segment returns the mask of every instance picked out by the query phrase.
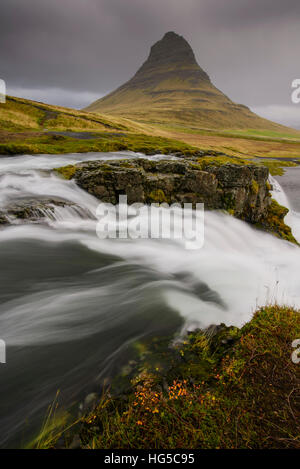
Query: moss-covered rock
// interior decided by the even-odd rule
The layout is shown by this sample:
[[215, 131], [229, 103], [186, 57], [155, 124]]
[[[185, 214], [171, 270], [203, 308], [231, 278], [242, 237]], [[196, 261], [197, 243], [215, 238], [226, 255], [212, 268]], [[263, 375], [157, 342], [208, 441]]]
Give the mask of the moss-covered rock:
[[288, 213], [290, 209], [280, 205], [276, 200], [272, 199], [271, 203], [268, 207], [265, 215], [257, 225], [258, 227], [263, 229], [273, 234], [278, 237], [286, 240], [290, 242], [298, 245], [298, 243], [294, 237], [291, 228], [285, 224], [284, 219]]
[[0, 226], [3, 225], [5, 225], [9, 223], [7, 218], [5, 214], [0, 212]]
[[77, 167], [73, 165], [69, 165], [67, 166], [54, 169], [54, 171], [61, 175], [64, 179], [69, 180], [73, 178], [76, 172]]
[[129, 205], [136, 202], [147, 203], [163, 202], [184, 204], [189, 202], [194, 206], [198, 203], [204, 203], [206, 209], [211, 210], [217, 209], [229, 211], [237, 217], [252, 223], [257, 223], [262, 219], [266, 212], [270, 202], [270, 196], [267, 184], [268, 174], [268, 169], [262, 166], [233, 164], [216, 165], [212, 164], [202, 166], [196, 158], [186, 159], [152, 161], [145, 159], [104, 161], [94, 161], [56, 169], [59, 173], [68, 179], [73, 177], [78, 185], [104, 202], [118, 203], [119, 195], [127, 195]]

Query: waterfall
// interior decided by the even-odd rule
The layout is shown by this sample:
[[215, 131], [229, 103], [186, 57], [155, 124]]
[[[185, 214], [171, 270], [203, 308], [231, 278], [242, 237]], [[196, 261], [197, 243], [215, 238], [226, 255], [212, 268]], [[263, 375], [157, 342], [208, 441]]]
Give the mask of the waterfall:
[[[130, 354], [130, 343], [153, 335], [178, 334], [196, 327], [204, 327], [222, 322], [240, 326], [250, 319], [257, 307], [272, 302], [300, 307], [300, 250], [296, 246], [253, 228], [249, 225], [228, 215], [214, 211], [205, 213], [205, 242], [202, 249], [191, 251], [185, 250], [184, 240], [132, 239], [99, 239], [96, 235], [96, 212], [99, 201], [78, 187], [74, 181], [65, 181], [51, 170], [58, 166], [102, 158], [128, 158], [144, 156], [125, 152], [116, 154], [39, 156], [24, 156], [0, 159], [0, 210], [23, 200], [48, 200], [58, 198], [69, 203], [64, 206], [51, 205], [51, 210], [45, 209], [40, 223], [30, 224], [26, 221], [0, 229], [0, 323], [1, 339], [7, 343], [7, 364], [0, 367], [2, 385], [0, 389], [1, 427], [0, 444], [4, 445], [24, 429], [25, 420], [37, 427], [59, 388], [67, 405], [92, 389], [98, 389], [105, 378], [113, 376]], [[278, 202], [288, 205], [284, 192], [276, 180], [271, 179]], [[289, 220], [296, 235], [299, 214], [291, 209]]]
[[286, 224], [291, 227], [294, 236], [300, 243], [300, 213], [294, 210], [293, 209], [287, 196], [280, 184], [274, 177], [270, 176], [270, 182], [273, 187], [272, 196], [279, 204], [284, 206], [290, 210], [285, 219]]

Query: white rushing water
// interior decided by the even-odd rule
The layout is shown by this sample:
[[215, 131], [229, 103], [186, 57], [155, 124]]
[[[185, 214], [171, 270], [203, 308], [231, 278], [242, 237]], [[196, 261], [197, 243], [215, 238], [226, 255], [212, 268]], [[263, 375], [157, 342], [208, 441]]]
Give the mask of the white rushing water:
[[[96, 236], [96, 211], [99, 201], [76, 186], [75, 182], [62, 179], [50, 170], [61, 165], [102, 158], [123, 158], [144, 156], [123, 152], [115, 154], [40, 156], [24, 156], [0, 159], [0, 209], [23, 198], [35, 199], [57, 197], [72, 203], [72, 207], [55, 207], [54, 212], [46, 212], [41, 224], [20, 224], [0, 229], [0, 301], [0, 324], [1, 338], [8, 344], [7, 363], [0, 371], [3, 375], [0, 399], [3, 409], [3, 443], [21, 429], [25, 418], [34, 418], [32, 408], [41, 413], [59, 387], [74, 397], [87, 389], [87, 381], [100, 380], [111, 373], [131, 342], [151, 334], [162, 334], [221, 323], [242, 326], [259, 306], [274, 302], [300, 307], [300, 250], [294, 245], [252, 228], [245, 223], [223, 213], [209, 212], [205, 213], [205, 243], [202, 249], [190, 251], [185, 249], [184, 241], [145, 239], [140, 240], [100, 239]], [[293, 227], [295, 236], [300, 240], [299, 214], [292, 210], [288, 220]], [[277, 181], [272, 180], [275, 196], [279, 202], [288, 205], [285, 195]]]
[[[275, 178], [271, 176], [270, 181], [273, 187], [273, 196], [277, 201], [278, 203], [288, 208], [289, 212], [285, 218], [286, 224], [291, 227], [294, 236], [300, 243], [300, 213], [294, 209], [287, 195], [280, 184]], [[298, 169], [297, 167], [297, 172], [299, 172]]]

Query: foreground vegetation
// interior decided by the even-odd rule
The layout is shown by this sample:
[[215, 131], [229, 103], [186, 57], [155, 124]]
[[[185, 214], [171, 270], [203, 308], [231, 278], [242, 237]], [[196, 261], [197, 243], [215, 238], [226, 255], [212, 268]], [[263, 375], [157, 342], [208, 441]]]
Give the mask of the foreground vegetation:
[[120, 396], [112, 390], [106, 392], [92, 411], [67, 430], [51, 428], [50, 433], [43, 429], [43, 433], [35, 443], [39, 447], [57, 447], [58, 441], [68, 447], [75, 438], [78, 446], [86, 448], [105, 448], [109, 449], [126, 448], [193, 448], [213, 449], [220, 448], [300, 448], [300, 365], [293, 363], [291, 357], [293, 340], [300, 338], [300, 312], [287, 307], [271, 306], [257, 310], [250, 322], [240, 329], [223, 325], [204, 331], [196, 331], [189, 335], [185, 341], [172, 347], [167, 346], [171, 339], [153, 340], [148, 346], [136, 368], [128, 390]]

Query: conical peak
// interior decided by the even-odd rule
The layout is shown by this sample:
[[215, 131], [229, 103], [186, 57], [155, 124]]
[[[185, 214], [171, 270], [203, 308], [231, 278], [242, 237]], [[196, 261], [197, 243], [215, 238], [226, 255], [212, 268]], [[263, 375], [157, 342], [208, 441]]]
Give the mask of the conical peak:
[[162, 40], [172, 38], [170, 39], [174, 38], [172, 39], [180, 38], [184, 38], [173, 31], [168, 31], [170, 32], [165, 33], [164, 38], [163, 36]]
[[172, 31], [165, 33], [162, 39], [155, 43], [151, 48], [150, 53], [146, 61], [137, 72], [133, 79], [135, 87], [137, 85], [137, 81], [143, 81], [151, 75], [152, 84], [156, 83], [156, 84], [164, 78], [162, 75], [168, 73], [168, 77], [171, 78], [171, 72], [173, 78], [189, 79], [193, 81], [198, 80], [210, 82], [209, 76], [203, 71], [196, 61], [193, 50], [187, 41], [181, 36]]
[[193, 65], [197, 65], [193, 51], [191, 47], [185, 39], [181, 36], [172, 31], [166, 33], [162, 39], [154, 44], [151, 48], [150, 54], [147, 61], [161, 62], [180, 63], [189, 63]]
[[153, 47], [158, 46], [163, 46], [167, 45], [168, 46], [172, 45], [183, 48], [192, 52], [193, 52], [191, 47], [184, 37], [179, 35], [173, 31], [166, 32], [162, 39], [156, 42], [153, 46]]

